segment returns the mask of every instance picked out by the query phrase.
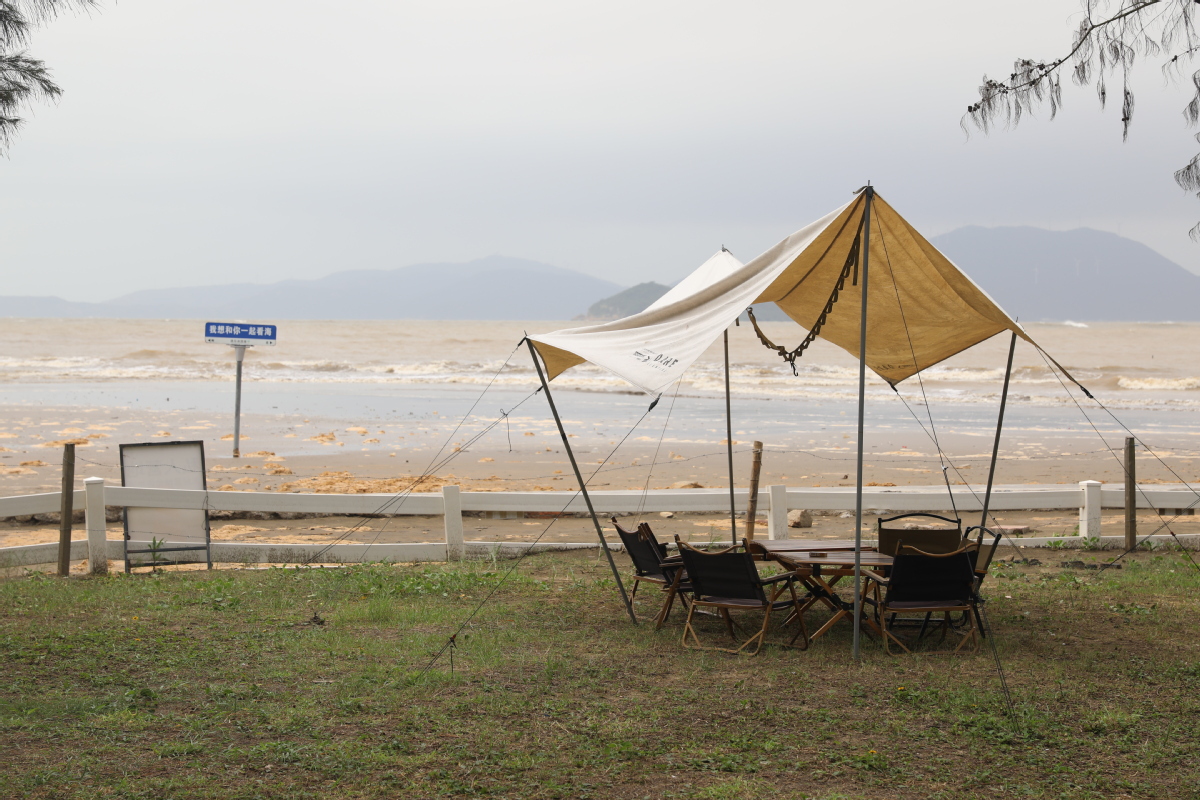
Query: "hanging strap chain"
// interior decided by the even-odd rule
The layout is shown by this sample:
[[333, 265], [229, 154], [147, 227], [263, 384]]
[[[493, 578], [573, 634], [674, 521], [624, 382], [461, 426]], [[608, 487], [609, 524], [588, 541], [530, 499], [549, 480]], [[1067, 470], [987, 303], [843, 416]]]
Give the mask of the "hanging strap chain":
[[760, 327], [751, 308], [747, 308], [747, 315], [759, 340], [769, 349], [775, 350], [792, 367], [794, 375], [798, 375], [796, 360], [803, 355], [819, 334], [838, 299], [847, 279], [853, 270], [854, 276], [853, 285], [857, 285], [858, 262], [861, 237], [861, 227], [856, 235], [836, 284], [824, 308], [808, 334], [799, 346], [789, 351], [784, 347], [776, 344], [767, 337]]

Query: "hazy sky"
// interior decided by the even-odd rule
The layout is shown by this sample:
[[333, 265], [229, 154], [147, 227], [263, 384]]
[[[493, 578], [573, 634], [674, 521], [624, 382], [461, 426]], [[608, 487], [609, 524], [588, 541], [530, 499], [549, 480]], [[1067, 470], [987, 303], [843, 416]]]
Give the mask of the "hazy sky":
[[462, 261], [495, 253], [536, 259], [630, 284], [652, 279], [671, 284], [725, 243], [744, 260], [847, 200], [869, 178], [888, 201], [930, 236], [967, 224], [1100, 228], [1137, 239], [1198, 272], [1200, 249], [1186, 231], [1200, 216], [1200, 202], [1176, 188], [1171, 173], [1200, 149], [1181, 120], [1186, 88], [1164, 83], [1155, 64], [1144, 64], [1131, 140], [1121, 145], [1118, 105], [1101, 114], [1091, 89], [1064, 88], [1066, 111], [1057, 121], [1027, 120], [1018, 130], [964, 138], [958, 122], [983, 73], [1006, 75], [1015, 56], [1049, 58], [1064, 51], [1077, 18], [1078, 0], [875, 2], [470, 2], [109, 0], [101, 13], [58, 20], [35, 35], [32, 52], [50, 64], [65, 94], [60, 104], [37, 106], [0, 171], [0, 223], [6, 294], [54, 294], [76, 300], [107, 299], [139, 288], [316, 277], [349, 268], [389, 268], [425, 261]]

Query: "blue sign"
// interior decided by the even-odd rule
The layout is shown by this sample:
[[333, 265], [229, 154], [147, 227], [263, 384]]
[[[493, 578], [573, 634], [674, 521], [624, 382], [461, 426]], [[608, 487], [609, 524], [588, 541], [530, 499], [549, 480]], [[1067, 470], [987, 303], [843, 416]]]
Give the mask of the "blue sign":
[[250, 346], [263, 344], [272, 346], [276, 344], [277, 326], [256, 324], [238, 323], [209, 322], [205, 324], [205, 341], [209, 343], [219, 343], [238, 346]]

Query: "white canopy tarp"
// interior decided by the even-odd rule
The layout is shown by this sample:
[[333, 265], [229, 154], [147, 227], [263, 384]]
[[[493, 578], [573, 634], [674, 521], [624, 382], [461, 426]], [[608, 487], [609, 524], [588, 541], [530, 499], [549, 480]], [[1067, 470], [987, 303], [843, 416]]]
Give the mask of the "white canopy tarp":
[[[544, 361], [551, 379], [573, 366], [591, 361], [650, 394], [659, 394], [681, 376], [703, 352], [749, 305], [772, 301], [801, 326], [810, 331], [829, 306], [819, 336], [858, 356], [861, 294], [862, 223], [866, 193], [789, 236], [744, 266], [723, 249], [645, 311], [617, 321], [529, 336]], [[867, 365], [892, 385], [1007, 329], [1037, 345], [994, 301], [876, 194], [872, 202], [869, 247]], [[828, 304], [841, 279], [836, 302]]]

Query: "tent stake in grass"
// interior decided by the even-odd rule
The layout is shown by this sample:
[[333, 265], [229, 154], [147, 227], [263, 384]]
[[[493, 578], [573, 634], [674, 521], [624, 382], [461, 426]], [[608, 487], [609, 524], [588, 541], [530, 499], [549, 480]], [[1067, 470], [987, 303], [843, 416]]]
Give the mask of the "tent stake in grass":
[[580, 491], [585, 501], [602, 548], [605, 554], [630, 619], [636, 625], [637, 619], [604, 535], [585, 483], [582, 476], [554, 401], [538, 355], [531, 340], [525, 339], [544, 392], [578, 483]]

